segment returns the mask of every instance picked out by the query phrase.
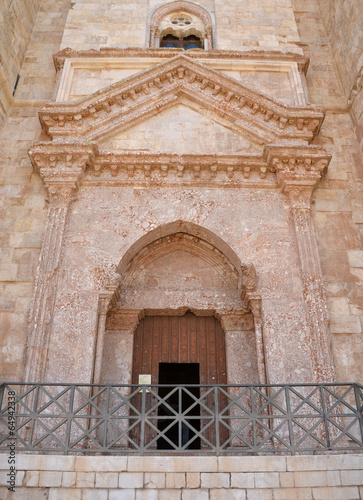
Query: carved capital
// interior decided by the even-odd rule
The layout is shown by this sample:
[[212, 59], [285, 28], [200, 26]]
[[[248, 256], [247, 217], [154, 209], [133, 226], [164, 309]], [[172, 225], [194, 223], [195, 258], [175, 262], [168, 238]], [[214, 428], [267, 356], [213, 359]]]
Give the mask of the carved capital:
[[44, 184], [47, 190], [47, 200], [51, 206], [66, 206], [76, 199], [79, 187], [79, 183], [77, 178], [60, 179], [44, 178]]
[[120, 275], [115, 272], [111, 278], [108, 285], [106, 285], [106, 290], [99, 293], [99, 314], [106, 315], [111, 308], [116, 303], [120, 296], [119, 285], [120, 287]]
[[100, 315], [106, 315], [111, 308], [113, 304], [114, 300], [114, 293], [112, 292], [104, 291], [106, 292], [102, 292], [99, 294], [99, 298], [98, 311]]
[[302, 147], [268, 146], [268, 163], [270, 167], [276, 171], [278, 182], [289, 196], [291, 203], [294, 208], [309, 208], [311, 195], [317, 184], [327, 170], [331, 157], [321, 148], [312, 146]]
[[33, 165], [34, 170], [41, 176], [48, 193], [48, 201], [54, 205], [64, 205], [68, 204], [75, 199], [85, 171], [89, 166], [93, 164], [96, 152], [95, 146], [83, 145], [56, 144], [50, 143], [38, 143], [29, 150], [29, 155]]

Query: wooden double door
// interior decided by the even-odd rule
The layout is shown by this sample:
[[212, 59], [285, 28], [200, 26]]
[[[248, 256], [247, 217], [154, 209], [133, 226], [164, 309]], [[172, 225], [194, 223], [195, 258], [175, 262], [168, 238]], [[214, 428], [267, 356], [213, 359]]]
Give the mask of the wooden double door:
[[[159, 388], [158, 395], [165, 399], [165, 404], [158, 404], [156, 396], [148, 395], [146, 405], [150, 408], [155, 407], [155, 411], [148, 416], [154, 421], [146, 433], [145, 438], [148, 443], [154, 441], [154, 446], [163, 449], [173, 449], [171, 442], [181, 448], [187, 441], [193, 440], [188, 449], [198, 449], [216, 441], [214, 425], [209, 426], [202, 435], [193, 439], [193, 428], [195, 434], [205, 427], [211, 419], [210, 412], [215, 411], [215, 400], [212, 393], [204, 397], [208, 390], [207, 388], [193, 388], [192, 384], [227, 384], [226, 363], [225, 335], [218, 320], [212, 316], [197, 316], [189, 312], [182, 316], [146, 316], [139, 324], [134, 337], [133, 372], [132, 383], [139, 384], [139, 374], [151, 375], [151, 384], [180, 384], [187, 388], [190, 395], [185, 391], [175, 392], [169, 396], [171, 388]], [[181, 429], [180, 424], [170, 425], [173, 416], [172, 407], [177, 412], [184, 413], [187, 421]], [[156, 439], [156, 427], [161, 431], [166, 432], [165, 437]], [[135, 406], [142, 407], [140, 394], [135, 402]], [[198, 397], [201, 397], [201, 404], [193, 404]], [[223, 397], [218, 403], [223, 406]], [[134, 436], [138, 440], [140, 436]]]
[[[148, 420], [143, 437], [144, 443], [151, 448], [176, 450], [175, 447], [193, 450], [213, 447], [216, 440], [216, 429], [214, 421], [214, 413], [216, 408], [214, 391], [202, 385], [209, 384], [226, 384], [226, 356], [224, 332], [218, 320], [212, 316], [196, 316], [189, 312], [182, 316], [146, 316], [140, 323], [135, 333], [132, 383], [139, 384], [139, 374], [151, 375], [151, 384], [166, 384], [170, 387], [159, 387], [156, 391], [146, 394], [144, 403]], [[140, 443], [141, 426], [136, 426], [134, 434], [135, 441]], [[139, 393], [134, 400], [135, 407], [141, 410], [142, 400]], [[218, 404], [219, 411], [226, 402], [224, 397], [220, 397]], [[183, 421], [177, 421], [175, 414], [183, 414]], [[172, 385], [181, 385], [182, 388], [175, 389]], [[226, 433], [221, 430], [220, 439]], [[192, 386], [198, 384], [202, 387]]]
[[199, 384], [227, 384], [226, 368], [225, 335], [218, 320], [212, 316], [197, 316], [189, 312], [182, 316], [146, 316], [139, 324], [134, 337], [133, 372], [132, 383], [138, 384], [138, 374], [152, 374], [152, 384], [159, 384], [159, 363], [199, 363]]

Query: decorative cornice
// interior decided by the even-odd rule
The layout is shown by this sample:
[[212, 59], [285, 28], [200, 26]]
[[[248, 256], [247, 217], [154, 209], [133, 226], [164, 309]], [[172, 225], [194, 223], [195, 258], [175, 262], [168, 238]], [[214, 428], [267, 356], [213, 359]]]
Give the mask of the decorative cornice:
[[194, 59], [226, 59], [267, 61], [296, 62], [300, 72], [306, 73], [309, 65], [309, 59], [302, 55], [293, 52], [250, 50], [243, 51], [229, 50], [219, 50], [215, 49], [206, 51], [199, 49], [191, 49], [186, 52], [184, 49], [154, 48], [110, 48], [106, 47], [99, 50], [92, 49], [77, 51], [70, 48], [66, 48], [53, 55], [54, 66], [58, 72], [62, 69], [66, 59], [89, 58], [108, 58], [112, 57], [119, 58], [132, 58], [136, 57], [145, 58], [164, 58], [168, 59], [178, 55], [182, 55]]
[[246, 155], [197, 154], [181, 155], [176, 154], [112, 151], [114, 152], [99, 150], [96, 144], [67, 142], [63, 143], [43, 142], [33, 146], [29, 152], [34, 168], [41, 176], [50, 193], [61, 193], [61, 186], [64, 192], [74, 183], [75, 192], [81, 181], [101, 185], [107, 185], [114, 182], [126, 185], [144, 184], [149, 185], [166, 185], [175, 184], [228, 186], [235, 187], [257, 183], [262, 186], [273, 187], [280, 183], [286, 193], [295, 189], [311, 192], [326, 169], [331, 158], [320, 146], [283, 146], [267, 145], [262, 154]]
[[67, 103], [50, 102], [40, 110], [39, 116], [42, 126], [46, 133], [58, 140], [77, 137], [92, 141], [111, 135], [113, 131], [122, 131], [150, 118], [162, 111], [185, 101], [207, 109], [228, 124], [228, 126], [238, 133], [246, 134], [261, 143], [273, 143], [283, 140], [297, 140], [310, 142], [318, 132], [324, 117], [324, 111], [314, 106], [294, 107], [285, 105], [258, 92], [245, 87], [237, 81], [196, 61], [183, 54], [175, 57], [121, 81], [111, 85], [75, 102]]

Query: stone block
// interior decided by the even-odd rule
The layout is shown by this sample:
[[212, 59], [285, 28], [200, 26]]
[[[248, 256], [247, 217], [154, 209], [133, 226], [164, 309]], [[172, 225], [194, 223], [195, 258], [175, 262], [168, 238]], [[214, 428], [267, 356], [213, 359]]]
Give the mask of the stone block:
[[40, 472], [38, 471], [26, 471], [25, 474], [23, 482], [23, 485], [29, 487], [37, 487], [39, 484], [39, 480]]
[[198, 457], [132, 457], [134, 456], [128, 458], [127, 467], [127, 471], [144, 472], [192, 472], [196, 470], [200, 472], [217, 472], [217, 457], [203, 457], [203, 461]]
[[132, 489], [124, 489], [120, 490], [110, 490], [109, 493], [109, 500], [135, 500], [136, 495], [136, 491]]
[[344, 470], [340, 472], [341, 480], [341, 484], [345, 486], [362, 486], [363, 484], [363, 469], [361, 470]]
[[316, 500], [356, 500], [360, 499], [358, 487], [322, 487], [320, 488], [313, 488], [312, 493], [313, 491], [313, 499]]
[[255, 474], [251, 473], [231, 473], [231, 487], [234, 488], [254, 488], [255, 486]]
[[327, 479], [326, 475], [324, 471], [310, 471], [308, 472], [294, 472], [294, 478], [295, 486], [299, 488], [304, 487], [323, 486], [327, 486]]
[[204, 488], [229, 488], [230, 484], [230, 478], [228, 473], [201, 473], [201, 487]]
[[277, 473], [256, 473], [255, 476], [255, 487], [258, 488], [276, 488], [280, 486], [279, 478], [279, 474]]
[[269, 457], [258, 456], [254, 457], [218, 457], [218, 472], [273, 472], [286, 471], [286, 457]]
[[294, 487], [294, 474], [291, 472], [287, 472], [283, 473], [284, 472], [280, 473], [280, 486], [283, 488], [289, 488]]
[[204, 489], [194, 489], [190, 490], [186, 489], [182, 491], [182, 500], [209, 500], [209, 494], [208, 490]]
[[330, 317], [330, 327], [331, 333], [335, 334], [348, 333], [362, 333], [362, 328], [359, 316], [345, 315], [341, 315], [337, 316], [332, 314]]
[[105, 456], [101, 458], [99, 457], [81, 457], [75, 457], [75, 466], [74, 470], [87, 472], [91, 471], [104, 472], [110, 471], [111, 472], [119, 472], [127, 470], [127, 457], [109, 457]]
[[219, 489], [211, 489], [210, 492], [210, 500], [245, 500], [246, 498], [246, 490], [238, 489], [233, 490], [229, 489], [217, 488]]
[[[279, 489], [273, 489], [273, 496], [274, 500], [313, 500], [312, 492], [311, 488], [281, 488]], [[325, 500], [328, 500], [329, 496], [328, 498]]]
[[115, 472], [99, 472], [101, 473], [96, 473], [96, 478], [95, 487], [98, 488], [117, 488], [118, 486], [118, 474]]
[[15, 493], [7, 491], [7, 488], [0, 488], [0, 499], [3, 500], [48, 500], [48, 494], [49, 490], [46, 488], [16, 488]]
[[182, 493], [181, 489], [165, 489], [159, 491], [159, 495], [158, 500], [181, 500], [181, 497]]
[[108, 492], [107, 490], [103, 490], [97, 489], [99, 490], [91, 489], [83, 489], [82, 492], [82, 500], [107, 500], [108, 498]]
[[166, 480], [165, 477], [165, 473], [148, 473], [146, 472], [144, 476], [144, 486], [145, 488], [158, 489], [165, 488], [165, 484]]
[[317, 471], [326, 470], [345, 470], [350, 469], [363, 470], [363, 457], [358, 455], [351, 455], [348, 454], [344, 455], [320, 456], [304, 456], [286, 457], [287, 467], [288, 471], [310, 471], [319, 470]]
[[200, 474], [198, 473], [193, 473], [191, 472], [186, 474], [186, 487], [190, 489], [199, 488], [200, 488], [201, 481]]
[[61, 482], [62, 472], [58, 471], [41, 471], [39, 477], [39, 487], [57, 487], [61, 486]]
[[49, 495], [48, 500], [81, 500], [82, 496], [82, 490], [78, 489], [70, 488], [60, 488], [52, 489], [52, 487], [49, 491]]
[[25, 455], [21, 454], [17, 456], [17, 470], [27, 470], [50, 471], [54, 470], [57, 471], [70, 471], [74, 470], [75, 457], [70, 456], [52, 455]]
[[326, 471], [327, 483], [328, 486], [340, 486], [341, 484], [341, 480], [339, 471]]
[[62, 475], [62, 487], [69, 488], [71, 488], [76, 485], [76, 472], [63, 472]]
[[184, 473], [166, 473], [166, 488], [173, 489], [184, 488], [186, 483], [186, 478]]
[[79, 488], [89, 488], [94, 487], [95, 481], [95, 473], [93, 472], [77, 472], [76, 479], [76, 486]]
[[119, 474], [119, 487], [122, 488], [142, 488], [144, 483], [143, 478], [143, 473], [123, 472]]
[[158, 495], [158, 491], [156, 490], [136, 490], [136, 500], [157, 500]]
[[363, 268], [363, 250], [352, 250], [348, 252], [349, 264], [350, 262], [351, 267], [354, 267]]
[[254, 488], [256, 489], [247, 489], [247, 500], [272, 500], [273, 498], [273, 494], [272, 490], [268, 489], [260, 489]]

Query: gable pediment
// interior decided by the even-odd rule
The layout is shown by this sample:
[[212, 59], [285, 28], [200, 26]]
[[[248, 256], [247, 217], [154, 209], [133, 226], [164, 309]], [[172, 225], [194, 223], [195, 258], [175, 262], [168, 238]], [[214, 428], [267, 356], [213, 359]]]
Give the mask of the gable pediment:
[[219, 123], [212, 119], [204, 109], [192, 103], [187, 103], [188, 105], [180, 104], [165, 110], [125, 131], [118, 132], [105, 139], [98, 144], [100, 149], [110, 151], [137, 151], [172, 154], [212, 154], [217, 152], [221, 154], [248, 154], [252, 152], [262, 152], [263, 147], [250, 139], [247, 135], [237, 134], [228, 127], [228, 122], [219, 119]]
[[163, 111], [182, 104], [204, 110], [216, 121], [223, 124], [228, 128], [261, 144], [273, 143], [283, 140], [297, 140], [310, 142], [318, 132], [324, 117], [324, 111], [313, 106], [288, 106], [249, 88], [223, 73], [211, 69], [184, 54], [177, 56], [74, 102], [68, 103], [49, 103], [41, 109], [39, 114], [42, 127], [51, 137], [64, 140], [68, 138], [99, 142], [107, 139], [159, 114]]

